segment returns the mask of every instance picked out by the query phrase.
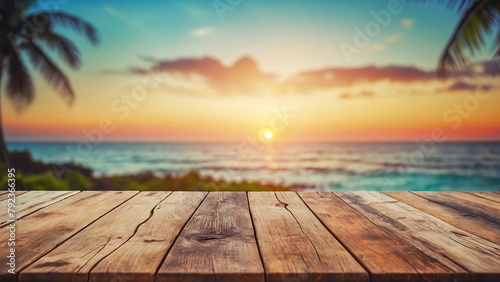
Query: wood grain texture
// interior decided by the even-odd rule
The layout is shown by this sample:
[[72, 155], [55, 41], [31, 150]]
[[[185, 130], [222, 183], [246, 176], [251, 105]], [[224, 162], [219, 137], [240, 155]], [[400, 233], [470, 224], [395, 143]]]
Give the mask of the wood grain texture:
[[266, 278], [268, 282], [277, 281], [368, 281], [369, 277], [367, 272], [363, 269], [349, 253], [322, 224], [294, 192], [249, 192], [248, 195], [258, 243], [266, 272]]
[[[55, 203], [81, 192], [77, 191], [30, 191], [32, 192], [24, 193], [15, 197], [15, 208], [16, 212], [15, 215], [18, 220], [27, 215]], [[9, 219], [7, 207], [10, 200], [0, 202], [0, 228], [8, 224], [8, 219]]]
[[156, 272], [174, 241], [196, 209], [207, 194], [206, 192], [173, 192], [168, 198], [163, 201], [154, 209], [153, 214], [150, 219], [140, 226], [134, 236], [114, 252], [105, 258], [94, 267], [90, 274], [90, 281], [139, 281], [146, 282], [155, 280]]
[[485, 199], [476, 197], [467, 193], [455, 192], [451, 193], [447, 192], [386, 192], [385, 194], [420, 210], [454, 226], [465, 231], [500, 245], [500, 205]]
[[500, 203], [500, 193], [498, 192], [466, 192], [478, 197], [483, 198]]
[[459, 275], [436, 260], [428, 256], [409, 243], [384, 230], [370, 221], [364, 216], [330, 192], [313, 193], [307, 192], [297, 193], [313, 212], [335, 236], [363, 265], [370, 273], [371, 281], [450, 281], [467, 280], [469, 274]]
[[500, 277], [500, 246], [462, 230], [419, 210], [381, 193], [377, 192], [333, 192], [365, 216], [371, 221], [397, 236], [411, 243], [425, 253], [458, 272], [457, 265], [470, 272], [473, 281], [498, 281]]
[[88, 275], [91, 270], [98, 262], [117, 249], [131, 237], [135, 234], [137, 227], [149, 219], [154, 208], [172, 192], [141, 192], [115, 209], [111, 211], [96, 221], [90, 226], [82, 230], [59, 246], [22, 271], [19, 276], [19, 281], [52, 281], [50, 282], [65, 281], [84, 282], [88, 281]]
[[444, 192], [431, 191], [433, 192], [426, 191], [428, 192], [422, 191], [416, 191], [411, 193], [420, 194], [424, 194], [429, 195], [435, 193], [437, 194], [435, 195], [447, 195], [448, 197], [452, 197], [457, 199], [458, 200], [467, 201], [471, 202], [487, 207], [491, 207], [500, 208], [500, 203], [496, 202], [497, 201], [492, 201], [483, 197], [478, 197], [471, 193], [458, 191]]
[[[257, 192], [242, 193], [224, 192], [98, 192], [60, 192], [25, 191], [17, 196], [18, 214], [26, 214], [16, 223], [16, 260], [18, 277], [7, 273], [7, 246], [0, 251], [0, 281], [91, 281], [225, 281], [288, 281], [469, 281], [500, 281], [500, 245], [496, 243], [498, 238], [500, 203], [494, 200], [499, 193], [493, 192], [339, 192], [329, 193]], [[6, 242], [11, 232], [4, 227], [0, 231], [0, 240]], [[64, 199], [65, 193], [77, 193]]]
[[[57, 246], [104, 214], [121, 204], [137, 193], [136, 191], [103, 192], [91, 191], [86, 191], [42, 209], [19, 220], [16, 224], [16, 271], [17, 273], [30, 264]], [[17, 275], [7, 274], [7, 248], [2, 248], [0, 260], [0, 281], [15, 281]], [[0, 230], [0, 240], [5, 243], [10, 235], [10, 231], [5, 227]]]
[[264, 273], [253, 231], [246, 194], [242, 192], [211, 192], [202, 203], [179, 236], [158, 272], [157, 281], [259, 281], [264, 281]]
[[[0, 201], [4, 201], [9, 198], [11, 197], [7, 196], [11, 193], [5, 192], [4, 193], [0, 195]], [[17, 191], [16, 189], [15, 194], [16, 197], [24, 194], [28, 192], [29, 191]]]

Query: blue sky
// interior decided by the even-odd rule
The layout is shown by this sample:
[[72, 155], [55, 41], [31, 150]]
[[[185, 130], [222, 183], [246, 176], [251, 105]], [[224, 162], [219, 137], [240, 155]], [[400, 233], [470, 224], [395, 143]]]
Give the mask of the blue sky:
[[[442, 116], [463, 103], [482, 81], [470, 76], [439, 79], [433, 74], [442, 51], [459, 18], [457, 12], [432, 4], [401, 2], [402, 12], [391, 15], [391, 20], [369, 39], [369, 43], [347, 61], [341, 48], [347, 44], [354, 45], [355, 28], [363, 29], [375, 20], [372, 14], [386, 9], [393, 0], [383, 1], [243, 0], [220, 18], [212, 0], [195, 1], [61, 0], [56, 8], [76, 15], [92, 23], [99, 30], [101, 42], [97, 48], [78, 35], [62, 28], [58, 30], [75, 42], [82, 52], [83, 68], [77, 71], [64, 67], [76, 92], [76, 102], [69, 108], [38, 74], [34, 75], [37, 94], [33, 105], [22, 114], [17, 114], [10, 103], [5, 104], [5, 125], [7, 140], [78, 140], [85, 137], [81, 133], [98, 128], [102, 119], [110, 119], [116, 127], [104, 140], [151, 141], [241, 141], [268, 128], [274, 112], [288, 109], [300, 117], [283, 132], [272, 138], [282, 141], [335, 141], [412, 140], [428, 138], [433, 129], [450, 127], [457, 116]], [[450, 140], [500, 140], [499, 95], [492, 95], [487, 102], [483, 102], [458, 129], [450, 130]], [[154, 66], [155, 72], [165, 78], [163, 85], [151, 90], [146, 100], [125, 106], [123, 99], [139, 86]], [[487, 50], [474, 58], [474, 74], [485, 67], [477, 62], [491, 59], [491, 53]], [[500, 85], [497, 76], [495, 81], [487, 82], [488, 90]], [[123, 119], [117, 107], [131, 113]], [[228, 5], [239, 0], [217, 0]]]
[[[354, 27], [364, 28], [373, 18], [370, 12], [386, 9], [388, 1], [322, 1], [300, 0], [277, 1], [265, 0], [244, 0], [231, 11], [225, 13], [222, 22], [211, 0], [191, 1], [144, 1], [114, 0], [110, 1], [71, 1], [60, 5], [61, 9], [78, 15], [94, 24], [100, 31], [102, 42], [97, 50], [70, 33], [82, 48], [85, 61], [85, 69], [96, 70], [103, 68], [116, 69], [139, 63], [138, 54], [163, 59], [173, 59], [181, 57], [198, 57], [209, 55], [229, 63], [244, 55], [255, 57], [265, 71], [280, 73], [284, 71], [294, 72], [300, 69], [313, 69], [327, 66], [364, 65], [372, 64], [379, 65], [414, 65], [427, 69], [434, 68], [439, 55], [458, 19], [458, 14], [444, 7], [431, 4], [401, 2], [403, 9], [399, 15], [393, 15], [388, 27], [382, 27], [379, 35], [371, 38], [371, 44], [384, 45], [384, 49], [353, 56], [353, 60], [347, 63], [339, 47], [341, 42], [352, 42], [355, 34]], [[411, 28], [402, 27], [401, 20], [410, 20], [414, 23]], [[390, 36], [402, 37], [398, 41], [390, 43], [385, 40]], [[192, 36], [198, 30], [202, 35]], [[488, 55], [484, 54], [479, 59]]]

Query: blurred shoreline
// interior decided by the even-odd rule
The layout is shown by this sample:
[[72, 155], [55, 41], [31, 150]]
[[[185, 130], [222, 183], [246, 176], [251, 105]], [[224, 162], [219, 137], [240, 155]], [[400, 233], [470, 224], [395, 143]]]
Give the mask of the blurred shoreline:
[[[17, 190], [100, 190], [104, 191], [119, 190], [160, 191], [286, 191], [290, 189], [277, 185], [263, 184], [256, 181], [250, 181], [230, 182], [220, 179], [216, 179], [209, 176], [201, 176], [193, 170], [185, 174], [176, 176], [168, 175], [161, 177], [155, 175], [151, 172], [146, 172], [135, 174], [129, 174], [117, 176], [105, 176], [95, 177], [91, 168], [70, 162], [66, 163], [46, 163], [39, 161], [33, 160], [29, 151], [10, 151], [9, 156], [11, 163], [11, 167], [15, 168], [17, 173], [16, 184]], [[5, 175], [0, 181], [7, 187], [7, 176]]]
[[92, 170], [93, 178], [117, 178], [125, 176], [132, 178], [136, 175], [153, 175], [142, 178], [173, 179], [181, 179], [187, 175], [212, 182], [231, 183], [259, 183], [258, 187], [281, 187], [289, 190], [306, 191], [353, 191], [358, 190], [397, 191], [427, 191], [500, 190], [500, 142], [449, 142], [437, 144], [409, 142], [397, 142], [383, 143], [379, 142], [305, 143], [273, 143], [256, 148], [251, 148], [235, 143], [123, 142], [98, 143], [90, 151], [79, 150], [79, 142], [11, 142], [7, 145], [11, 151], [29, 151], [34, 160], [49, 163], [60, 164], [70, 161]]

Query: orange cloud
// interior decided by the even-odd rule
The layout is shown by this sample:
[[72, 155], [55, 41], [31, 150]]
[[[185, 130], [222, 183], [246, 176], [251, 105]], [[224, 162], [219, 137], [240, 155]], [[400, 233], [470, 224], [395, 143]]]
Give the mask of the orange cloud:
[[[168, 75], [166, 86], [169, 93], [202, 94], [225, 96], [251, 96], [297, 94], [309, 94], [315, 91], [374, 83], [385, 81], [399, 83], [408, 83], [438, 81], [435, 71], [426, 71], [413, 66], [366, 66], [349, 68], [343, 67], [333, 67], [317, 70], [303, 71], [282, 80], [275, 75], [261, 71], [256, 60], [249, 57], [240, 58], [231, 65], [225, 65], [215, 58], [205, 57], [203, 58], [188, 58], [172, 60], [159, 60], [148, 58], [147, 62], [153, 63], [150, 68], [130, 68], [129, 73], [145, 75], [152, 73], [159, 73]], [[449, 75], [448, 81], [453, 81], [457, 84], [443, 91], [456, 91], [471, 87], [460, 82], [460, 78], [467, 77], [474, 77], [480, 75], [499, 75], [498, 68], [494, 63], [482, 63], [472, 64], [467, 68]]]
[[210, 87], [214, 89], [221, 95], [239, 95], [258, 94], [259, 91], [270, 89], [273, 75], [265, 73], [260, 70], [256, 61], [249, 57], [244, 57], [238, 60], [232, 66], [226, 66], [216, 59], [208, 57], [200, 58], [193, 58], [158, 61], [149, 69], [132, 68], [130, 72], [139, 74], [158, 73], [163, 73], [180, 76], [181, 79], [192, 80], [196, 77], [200, 78]]

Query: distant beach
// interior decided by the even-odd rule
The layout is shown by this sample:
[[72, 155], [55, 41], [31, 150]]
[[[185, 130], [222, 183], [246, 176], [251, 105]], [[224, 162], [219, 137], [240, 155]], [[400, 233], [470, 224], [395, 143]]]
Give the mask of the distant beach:
[[[77, 143], [69, 142], [12, 142], [8, 144], [9, 150], [28, 150], [35, 160], [58, 163], [70, 161], [93, 169], [95, 176], [118, 176], [150, 172], [159, 177], [166, 175], [181, 176], [193, 171], [203, 176], [208, 176], [229, 181], [239, 181], [246, 180], [285, 186], [295, 190], [329, 191], [338, 190], [429, 190], [442, 191], [465, 190], [500, 190], [500, 142], [459, 142], [436, 144], [426, 149], [414, 143], [280, 143], [254, 148], [250, 148], [236, 143], [101, 143], [89, 151], [78, 150]], [[412, 153], [422, 151], [424, 158], [411, 158]]]

